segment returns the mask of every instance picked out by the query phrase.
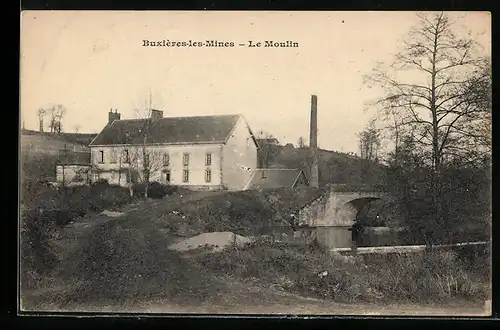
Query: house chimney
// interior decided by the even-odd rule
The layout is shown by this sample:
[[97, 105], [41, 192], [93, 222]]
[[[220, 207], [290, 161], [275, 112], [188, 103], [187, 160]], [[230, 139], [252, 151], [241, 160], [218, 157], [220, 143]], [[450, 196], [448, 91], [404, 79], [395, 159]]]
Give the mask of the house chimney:
[[311, 99], [311, 108], [310, 131], [310, 143], [311, 159], [310, 184], [313, 187], [319, 187], [319, 169], [317, 153], [317, 96], [312, 94]]
[[151, 112], [151, 118], [154, 122], [154, 120], [158, 120], [163, 118], [163, 111], [154, 109], [152, 109]]
[[112, 108], [111, 108], [108, 114], [108, 125], [110, 125], [113, 121], [122, 119], [121, 118], [121, 114], [119, 113], [118, 112], [116, 108], [114, 113]]

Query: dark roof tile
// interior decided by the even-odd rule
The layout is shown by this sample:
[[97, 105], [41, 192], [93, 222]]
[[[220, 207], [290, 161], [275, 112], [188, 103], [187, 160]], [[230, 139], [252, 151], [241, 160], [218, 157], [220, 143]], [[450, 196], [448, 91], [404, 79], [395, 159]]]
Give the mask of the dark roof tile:
[[[151, 122], [150, 131], [147, 138], [147, 143], [181, 144], [198, 143], [221, 143], [226, 140], [236, 124], [242, 115], [216, 115], [214, 116], [172, 117], [167, 117]], [[134, 120], [116, 120], [104, 128], [90, 145], [92, 146], [105, 145], [134, 144], [143, 144], [144, 138], [141, 131], [144, 127], [145, 119], [136, 119]]]
[[254, 171], [247, 185], [247, 189], [273, 189], [285, 187], [292, 188], [295, 183], [300, 175], [304, 175], [302, 170], [298, 169], [282, 169], [275, 168], [271, 169], [258, 169]]

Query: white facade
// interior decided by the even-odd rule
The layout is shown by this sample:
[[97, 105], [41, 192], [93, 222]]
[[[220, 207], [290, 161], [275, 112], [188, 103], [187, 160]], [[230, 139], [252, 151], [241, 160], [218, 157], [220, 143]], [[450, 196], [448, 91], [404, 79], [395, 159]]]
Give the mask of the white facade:
[[88, 184], [90, 180], [90, 173], [89, 175], [90, 165], [56, 165], [56, 178], [57, 182], [60, 182], [66, 184]]
[[[146, 145], [146, 153], [149, 158], [150, 182], [155, 181], [197, 189], [222, 189], [239, 190], [243, 189], [250, 176], [252, 170], [257, 167], [257, 148], [245, 121], [242, 117], [236, 125], [225, 143], [175, 144], [164, 144]], [[110, 184], [128, 185], [130, 181], [140, 183], [143, 179], [143, 146], [139, 145], [129, 146], [107, 145], [109, 146], [91, 146], [91, 159], [95, 180], [100, 178], [107, 179]]]
[[225, 145], [222, 146], [222, 181], [224, 186], [230, 190], [243, 190], [251, 177], [252, 171], [256, 169], [258, 164], [257, 153], [257, 148], [245, 120], [241, 119], [235, 126], [234, 130], [230, 135]]

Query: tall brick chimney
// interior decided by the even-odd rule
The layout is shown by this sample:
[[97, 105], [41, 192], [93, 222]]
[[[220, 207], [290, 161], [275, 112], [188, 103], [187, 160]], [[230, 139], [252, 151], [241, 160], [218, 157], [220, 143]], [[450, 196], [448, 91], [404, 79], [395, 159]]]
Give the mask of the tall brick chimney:
[[114, 113], [112, 108], [109, 112], [108, 115], [108, 125], [112, 123], [115, 120], [120, 120], [121, 118], [121, 114], [119, 113], [118, 112], [116, 108]]
[[315, 95], [311, 95], [311, 99], [310, 130], [310, 138], [309, 143], [311, 148], [317, 148], [317, 96]]
[[319, 170], [317, 150], [317, 138], [318, 134], [317, 123], [317, 96], [312, 94], [311, 99], [311, 108], [310, 131], [310, 142], [309, 140], [311, 156], [312, 162], [311, 160], [310, 179], [310, 186], [315, 187], [319, 187]]

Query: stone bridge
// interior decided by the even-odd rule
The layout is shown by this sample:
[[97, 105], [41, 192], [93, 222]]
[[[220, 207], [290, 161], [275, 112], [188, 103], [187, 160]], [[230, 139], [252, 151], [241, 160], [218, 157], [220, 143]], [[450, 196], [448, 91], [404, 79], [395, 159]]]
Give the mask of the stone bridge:
[[318, 227], [322, 226], [351, 227], [355, 222], [359, 211], [369, 203], [379, 199], [391, 199], [390, 195], [384, 192], [373, 191], [339, 191], [335, 189], [331, 189], [330, 191], [302, 208], [299, 212], [298, 221], [300, 226]]

